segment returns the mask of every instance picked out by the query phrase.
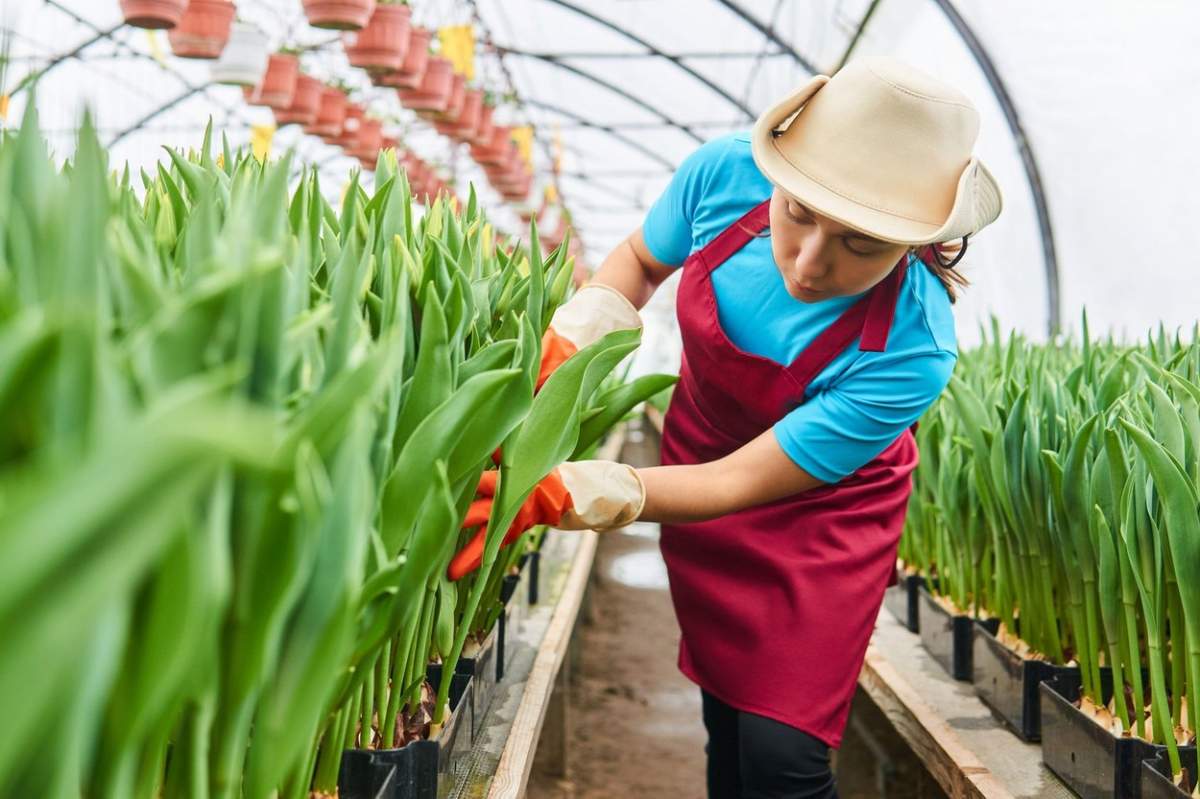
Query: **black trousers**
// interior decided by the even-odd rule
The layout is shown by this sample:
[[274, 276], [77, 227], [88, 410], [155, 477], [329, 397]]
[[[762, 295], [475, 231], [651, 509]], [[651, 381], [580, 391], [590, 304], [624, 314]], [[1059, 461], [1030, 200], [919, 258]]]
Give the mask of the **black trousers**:
[[709, 799], [837, 799], [835, 781], [830, 765], [829, 748], [825, 743], [795, 728], [771, 719], [735, 709], [702, 690], [703, 720], [708, 733], [707, 754], [707, 779]]

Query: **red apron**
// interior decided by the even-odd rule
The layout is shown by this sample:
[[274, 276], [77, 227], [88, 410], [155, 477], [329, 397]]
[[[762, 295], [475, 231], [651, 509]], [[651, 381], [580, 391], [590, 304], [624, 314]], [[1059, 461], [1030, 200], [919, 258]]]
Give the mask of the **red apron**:
[[[839, 482], [707, 522], [662, 526], [661, 545], [681, 633], [679, 667], [686, 676], [728, 705], [794, 726], [835, 747], [839, 746], [856, 683], [887, 583], [892, 576], [918, 451], [913, 436], [907, 431], [871, 462]], [[908, 258], [812, 341], [790, 366], [738, 350], [720, 326], [710, 274], [768, 225], [768, 202], [763, 202], [686, 261], [678, 293], [677, 310], [683, 343], [682, 373], [666, 417], [661, 450], [663, 465], [700, 463], [718, 459], [750, 442], [801, 403], [810, 381], [857, 339], [860, 351], [884, 351]]]

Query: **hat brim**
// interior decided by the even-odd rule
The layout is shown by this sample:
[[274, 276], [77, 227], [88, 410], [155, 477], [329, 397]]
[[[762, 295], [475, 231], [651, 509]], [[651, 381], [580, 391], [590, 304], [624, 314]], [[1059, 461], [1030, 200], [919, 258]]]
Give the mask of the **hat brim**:
[[787, 159], [777, 146], [773, 132], [794, 115], [793, 124], [802, 124], [803, 106], [830, 80], [825, 76], [818, 75], [760, 116], [751, 133], [752, 154], [759, 170], [773, 183], [807, 207], [839, 223], [880, 240], [913, 246], [954, 240], [977, 232], [999, 216], [1002, 205], [999, 187], [991, 173], [976, 159], [970, 159], [960, 178], [953, 207], [943, 224], [932, 224], [898, 216], [856, 202], [815, 179]]

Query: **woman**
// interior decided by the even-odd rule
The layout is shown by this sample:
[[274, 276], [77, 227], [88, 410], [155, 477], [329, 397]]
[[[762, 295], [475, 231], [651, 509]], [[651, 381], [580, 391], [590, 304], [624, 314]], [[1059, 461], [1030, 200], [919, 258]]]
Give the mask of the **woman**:
[[917, 454], [910, 427], [947, 385], [957, 357], [951, 302], [962, 281], [946, 251], [965, 252], [967, 239], [995, 219], [1002, 205], [996, 181], [972, 155], [979, 119], [968, 98], [938, 81], [890, 59], [863, 59], [829, 78], [818, 76], [761, 116], [749, 136], [731, 135], [706, 144], [686, 160], [639, 228], [606, 259], [593, 280], [556, 314], [547, 342], [542, 378], [573, 352], [611, 330], [639, 325], [636, 309], [682, 263], [677, 312], [684, 345], [681, 378], [666, 417], [661, 467], [638, 470], [604, 461], [564, 464], [540, 486], [523, 510], [522, 526], [543, 521], [570, 528], [610, 529], [638, 518], [662, 523], [661, 545], [681, 630], [680, 669], [702, 689], [710, 797], [835, 797], [828, 748], [838, 746], [883, 591], [891, 578]]

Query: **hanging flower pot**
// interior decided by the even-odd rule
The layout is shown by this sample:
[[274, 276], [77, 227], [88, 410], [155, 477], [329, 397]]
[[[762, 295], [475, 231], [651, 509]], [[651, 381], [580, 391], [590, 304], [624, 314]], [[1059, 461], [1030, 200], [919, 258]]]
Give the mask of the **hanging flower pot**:
[[305, 127], [305, 132], [326, 139], [336, 137], [341, 131], [346, 115], [348, 104], [348, 98], [340, 89], [328, 86], [322, 86], [320, 94], [316, 118], [311, 124]]
[[149, 29], [169, 29], [178, 25], [188, 5], [188, 0], [121, 0], [120, 4], [125, 24], [135, 27]]
[[232, 25], [229, 39], [221, 53], [219, 59], [212, 65], [210, 74], [213, 81], [217, 83], [254, 86], [261, 80], [267, 68], [268, 56], [266, 35], [254, 25], [235, 21]]
[[394, 72], [402, 67], [408, 52], [411, 38], [411, 8], [402, 4], [378, 4], [367, 25], [358, 32], [344, 34], [344, 46], [351, 65], [371, 71]]
[[461, 142], [468, 143], [473, 140], [481, 122], [483, 106], [483, 94], [478, 90], [468, 90], [465, 94], [462, 108], [451, 128], [449, 135]]
[[255, 91], [259, 104], [266, 105], [274, 109], [285, 110], [291, 106], [298, 82], [299, 72], [299, 59], [294, 55], [283, 53], [276, 53], [269, 56], [267, 68], [260, 84]]
[[347, 149], [348, 154], [352, 155], [362, 160], [370, 160], [373, 164], [382, 146], [382, 122], [377, 119], [363, 118], [360, 123], [357, 136], [353, 147]]
[[483, 166], [503, 164], [509, 156], [511, 128], [507, 126], [494, 126], [491, 138], [485, 145], [472, 145], [471, 150], [471, 155], [476, 162]]
[[375, 8], [375, 0], [304, 0], [303, 7], [309, 23], [312, 27], [340, 30], [357, 30], [362, 28], [368, 23]]
[[495, 108], [484, 99], [480, 111], [479, 121], [477, 127], [468, 139], [468, 143], [474, 145], [487, 145], [492, 139], [494, 131], [493, 117]]
[[236, 10], [231, 0], [190, 0], [183, 16], [178, 24], [168, 32], [168, 39], [173, 53], [180, 58], [216, 59], [221, 55], [231, 35], [231, 28]]
[[421, 81], [425, 79], [425, 71], [430, 63], [430, 41], [433, 37], [433, 31], [427, 28], [418, 28], [414, 27], [409, 35], [408, 48], [408, 54], [404, 58], [404, 63], [396, 73], [391, 76], [394, 83], [387, 84], [398, 89], [420, 89]]
[[274, 108], [274, 115], [278, 125], [298, 124], [304, 126], [312, 125], [316, 121], [321, 100], [323, 85], [318, 79], [299, 73], [292, 101], [285, 109]]
[[342, 128], [339, 134], [325, 140], [329, 143], [340, 147], [345, 150], [353, 150], [357, 143], [359, 131], [365, 113], [363, 108], [350, 102], [347, 106]]
[[447, 103], [446, 110], [440, 113], [427, 113], [428, 118], [439, 132], [448, 137], [452, 137], [457, 128], [458, 121], [464, 108], [466, 90], [464, 77], [456, 74], [453, 78], [450, 98]]
[[411, 110], [439, 113], [444, 112], [450, 99], [453, 82], [453, 69], [449, 60], [439, 57], [435, 57], [430, 59], [419, 89], [399, 89], [398, 93], [402, 104]]

